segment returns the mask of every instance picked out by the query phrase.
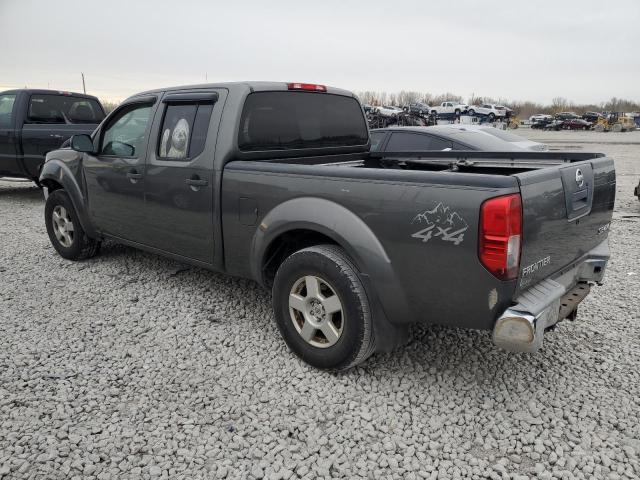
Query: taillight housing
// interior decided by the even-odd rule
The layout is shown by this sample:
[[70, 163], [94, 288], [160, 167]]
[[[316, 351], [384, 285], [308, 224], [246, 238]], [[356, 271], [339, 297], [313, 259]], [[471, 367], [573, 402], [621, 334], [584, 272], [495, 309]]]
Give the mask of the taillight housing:
[[484, 267], [495, 276], [502, 280], [511, 280], [518, 277], [522, 238], [522, 205], [520, 193], [487, 199], [481, 206], [480, 219], [479, 252], [479, 258]]
[[301, 90], [308, 91], [323, 92], [327, 92], [327, 87], [324, 85], [305, 83], [288, 83], [287, 86], [289, 90]]

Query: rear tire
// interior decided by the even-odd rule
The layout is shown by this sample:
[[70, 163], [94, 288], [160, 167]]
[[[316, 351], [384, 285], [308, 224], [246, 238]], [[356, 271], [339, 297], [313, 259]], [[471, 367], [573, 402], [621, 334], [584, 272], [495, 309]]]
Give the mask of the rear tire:
[[79, 221], [77, 214], [69, 197], [64, 190], [55, 190], [48, 197], [45, 206], [45, 223], [50, 240], [56, 251], [64, 258], [71, 260], [80, 260], [92, 257], [98, 253], [100, 246], [100, 242], [96, 240], [89, 238], [84, 231]]
[[279, 268], [275, 277], [272, 295], [275, 318], [281, 334], [290, 349], [303, 360], [316, 368], [341, 370], [350, 368], [366, 360], [375, 351], [375, 343], [370, 303], [354, 264], [341, 248], [333, 245], [319, 245], [306, 248], [290, 255]]
[[475, 110], [473, 109], [469, 109], [468, 112], [469, 115], [472, 116], [475, 114]]

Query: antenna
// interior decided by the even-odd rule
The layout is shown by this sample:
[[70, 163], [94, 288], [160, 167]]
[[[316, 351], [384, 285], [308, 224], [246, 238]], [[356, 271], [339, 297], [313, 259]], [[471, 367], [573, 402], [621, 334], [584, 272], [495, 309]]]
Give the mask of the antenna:
[[81, 72], [82, 80], [83, 89], [83, 93], [86, 94], [86, 90], [85, 83], [84, 73]]

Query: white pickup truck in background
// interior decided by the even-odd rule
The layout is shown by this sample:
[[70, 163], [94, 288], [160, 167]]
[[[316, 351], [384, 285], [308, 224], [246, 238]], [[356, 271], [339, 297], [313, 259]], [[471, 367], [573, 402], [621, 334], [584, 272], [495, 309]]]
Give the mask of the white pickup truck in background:
[[433, 114], [454, 114], [458, 115], [464, 113], [468, 110], [468, 105], [462, 104], [458, 102], [454, 101], [446, 101], [437, 106], [433, 106], [431, 112]]

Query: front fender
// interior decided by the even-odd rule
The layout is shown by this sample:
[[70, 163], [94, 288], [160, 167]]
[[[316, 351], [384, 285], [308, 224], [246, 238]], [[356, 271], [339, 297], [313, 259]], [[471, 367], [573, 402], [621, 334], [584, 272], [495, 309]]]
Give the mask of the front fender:
[[[90, 237], [97, 238], [98, 236], [94, 226], [89, 217], [83, 192], [76, 178], [68, 164], [60, 159], [56, 158], [49, 158], [49, 154], [41, 170], [39, 178], [40, 183], [46, 187], [48, 182], [54, 182], [61, 185], [70, 198], [79, 219], [81, 225], [86, 234]], [[79, 172], [80, 166], [76, 164], [75, 167]], [[72, 168], [75, 165], [71, 163]]]
[[392, 322], [408, 322], [412, 320], [405, 294], [400, 285], [388, 255], [376, 236], [362, 219], [344, 207], [328, 200], [312, 197], [303, 197], [287, 201], [277, 206], [264, 217], [254, 236], [252, 247], [252, 272], [255, 279], [264, 284], [262, 268], [269, 245], [282, 234], [290, 231], [302, 229], [315, 231], [331, 238], [344, 249], [356, 264], [365, 283], [372, 291], [372, 295], [379, 300], [387, 318]]

